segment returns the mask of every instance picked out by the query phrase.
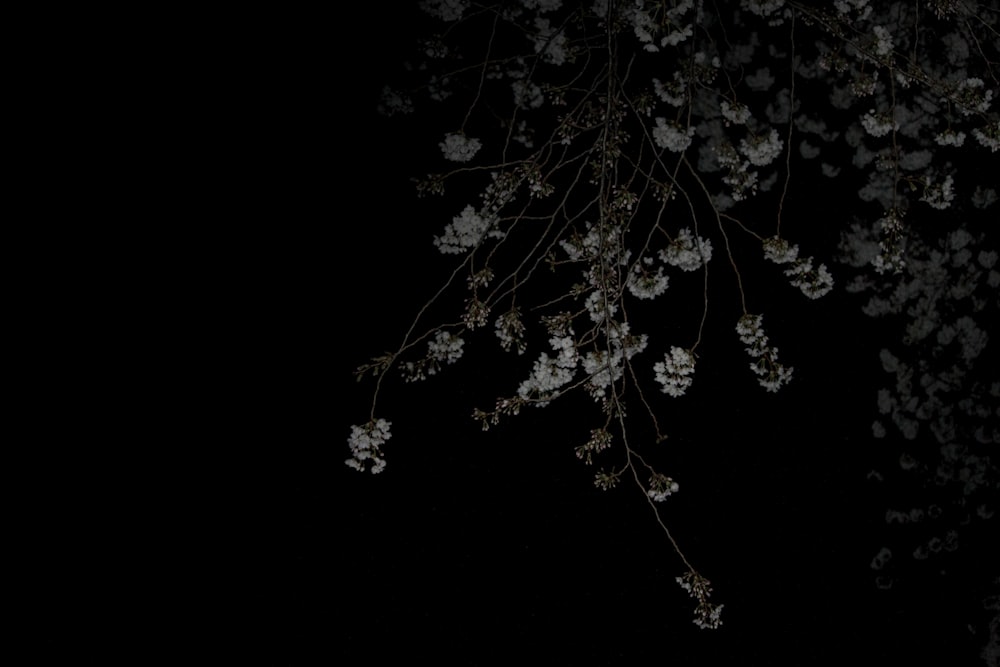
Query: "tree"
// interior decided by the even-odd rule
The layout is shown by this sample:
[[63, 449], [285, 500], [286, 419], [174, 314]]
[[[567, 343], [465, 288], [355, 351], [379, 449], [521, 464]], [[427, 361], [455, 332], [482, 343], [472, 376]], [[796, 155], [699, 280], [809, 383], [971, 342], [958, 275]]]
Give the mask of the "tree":
[[[955, 548], [966, 525], [984, 525], [992, 518], [998, 482], [994, 448], [1000, 440], [1000, 390], [995, 351], [987, 345], [1000, 308], [994, 213], [1000, 125], [993, 101], [997, 84], [999, 3], [834, 1], [826, 10], [795, 2], [742, 0], [731, 12], [705, 2], [527, 0], [494, 4], [451, 0], [425, 0], [426, 36], [400, 85], [386, 86], [380, 108], [388, 116], [435, 113], [421, 128], [434, 132], [438, 170], [415, 182], [421, 197], [443, 196], [453, 209], [433, 242], [450, 267], [441, 287], [419, 312], [397, 348], [359, 367], [359, 379], [374, 378], [370, 415], [349, 435], [349, 466], [378, 474], [390, 458], [391, 417], [380, 412], [380, 396], [390, 373], [416, 383], [437, 375], [489, 337], [522, 368], [521, 380], [472, 414], [486, 430], [517, 414], [584, 395], [593, 413], [589, 434], [574, 450], [601, 490], [627, 484], [638, 487], [683, 567], [675, 580], [694, 599], [694, 622], [705, 629], [720, 626], [722, 606], [711, 598], [711, 584], [682, 550], [661, 510], [684, 483], [666, 466], [664, 417], [693, 390], [709, 346], [718, 357], [722, 334], [708, 329], [717, 311], [730, 320], [725, 333], [745, 356], [732, 372], [750, 372], [765, 395], [785, 390], [802, 364], [787, 355], [789, 341], [772, 337], [775, 278], [783, 278], [805, 305], [843, 292], [862, 296], [860, 312], [878, 319], [881, 368], [892, 377], [877, 397], [871, 437], [891, 440], [901, 453], [899, 470], [873, 470], [876, 477], [910, 473], [935, 490], [909, 511], [890, 506], [885, 521], [907, 526], [944, 517], [910, 549], [918, 562]], [[892, 549], [885, 547], [871, 561], [880, 587], [892, 586]], [[997, 661], [997, 620], [986, 659]], [[803, 305], [787, 308], [774, 319], [792, 317]], [[794, 326], [782, 323], [781, 334], [795, 336]], [[840, 331], [817, 345], [836, 345]]]

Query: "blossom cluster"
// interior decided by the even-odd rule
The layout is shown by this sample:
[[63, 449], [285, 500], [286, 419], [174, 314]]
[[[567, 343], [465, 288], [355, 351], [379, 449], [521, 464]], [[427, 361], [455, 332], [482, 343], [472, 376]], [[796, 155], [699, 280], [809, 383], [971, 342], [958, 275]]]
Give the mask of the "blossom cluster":
[[[624, 4], [622, 8], [625, 18], [631, 22], [635, 36], [643, 46], [644, 51], [654, 53], [659, 52], [661, 47], [674, 46], [686, 40], [693, 35], [693, 24], [685, 16], [694, 6], [693, 0], [682, 0], [665, 11], [662, 21], [656, 22], [641, 2], [629, 3]], [[655, 37], [660, 31], [663, 24], [671, 27], [670, 31], [656, 42]]]
[[[673, 72], [672, 81], [664, 82], [657, 78], [652, 78], [653, 88], [656, 95], [663, 101], [675, 107], [681, 107], [687, 100], [686, 88], [687, 82], [686, 77], [680, 72]], [[660, 127], [659, 120], [656, 127]], [[667, 122], [664, 118], [664, 124]]]
[[978, 77], [970, 77], [961, 82], [958, 87], [959, 95], [959, 110], [964, 115], [981, 114], [986, 112], [991, 105], [993, 97], [993, 91], [989, 89], [984, 89], [984, 80]]
[[555, 354], [554, 357], [543, 351], [535, 362], [530, 376], [519, 385], [518, 394], [521, 398], [537, 398], [536, 406], [544, 407], [556, 392], [571, 382], [575, 374], [579, 359], [575, 341], [570, 330], [569, 335], [552, 337], [549, 342]]
[[647, 496], [655, 502], [663, 502], [671, 495], [679, 491], [679, 484], [670, 477], [655, 472], [650, 478]]
[[367, 465], [371, 465], [370, 470], [372, 474], [377, 474], [384, 470], [386, 463], [381, 448], [391, 437], [390, 428], [392, 423], [380, 417], [360, 426], [356, 425], [352, 426], [348, 442], [352, 456], [345, 461], [346, 465], [360, 471], [364, 471]]
[[426, 379], [430, 375], [436, 375], [442, 364], [452, 364], [462, 357], [464, 342], [461, 337], [444, 330], [440, 330], [435, 333], [434, 339], [428, 342], [428, 350], [424, 358], [416, 361], [405, 362], [400, 367], [406, 381], [412, 382]]
[[767, 136], [754, 135], [747, 139], [740, 140], [740, 151], [752, 165], [760, 167], [770, 164], [782, 151], [783, 143], [776, 130], [772, 128]]
[[654, 364], [655, 379], [661, 386], [662, 392], [674, 397], [682, 396], [692, 384], [695, 365], [695, 356], [688, 350], [674, 346], [662, 361]]
[[714, 155], [712, 156], [717, 164], [727, 172], [721, 179], [723, 183], [731, 188], [728, 194], [732, 201], [739, 202], [756, 193], [758, 189], [759, 181], [758, 171], [751, 169], [751, 162], [743, 157], [734, 147], [727, 142], [722, 142], [712, 148]]
[[591, 465], [593, 455], [601, 452], [610, 447], [612, 442], [612, 435], [605, 429], [595, 429], [591, 431], [589, 440], [583, 445], [577, 447], [575, 451], [576, 457], [584, 460], [587, 465]]
[[833, 278], [825, 264], [819, 264], [818, 268], [813, 267], [813, 257], [800, 257], [798, 246], [790, 244], [785, 240], [778, 237], [771, 237], [763, 241], [763, 247], [765, 258], [777, 264], [786, 264], [791, 265], [783, 273], [790, 278], [791, 284], [801, 290], [804, 295], [812, 299], [820, 298], [830, 292], [833, 288]]
[[530, 10], [536, 10], [540, 13], [554, 12], [560, 9], [562, 5], [562, 0], [520, 0], [521, 4], [526, 8]]
[[733, 103], [725, 100], [720, 103], [720, 110], [722, 115], [726, 122], [739, 125], [745, 124], [750, 117], [751, 113], [749, 108], [745, 105], [739, 102]]
[[456, 21], [461, 19], [465, 11], [469, 8], [470, 4], [467, 0], [421, 0], [419, 7], [430, 15], [443, 21], [450, 22]]
[[[596, 323], [602, 323], [608, 316], [613, 317], [617, 312], [618, 308], [617, 303], [612, 296], [607, 294], [605, 290], [598, 288], [590, 292], [585, 301], [585, 306], [589, 315], [591, 320]], [[600, 279], [594, 278], [591, 282], [598, 283]]]
[[627, 322], [615, 322], [606, 332], [607, 347], [590, 351], [581, 360], [582, 366], [587, 375], [586, 387], [593, 398], [598, 399], [605, 397], [607, 388], [623, 376], [625, 362], [646, 348], [649, 338], [644, 334], [636, 336], [629, 333], [629, 326]]
[[506, 351], [510, 351], [511, 347], [516, 347], [518, 355], [525, 353], [526, 345], [524, 338], [525, 328], [521, 320], [520, 312], [516, 307], [499, 316], [495, 322], [495, 333], [500, 342], [502, 348]]
[[666, 119], [662, 117], [655, 118], [656, 126], [652, 131], [652, 137], [657, 146], [679, 153], [685, 151], [691, 144], [695, 131], [695, 127], [689, 127], [685, 129], [674, 123], [668, 123]]
[[905, 239], [903, 235], [902, 213], [896, 207], [888, 209], [885, 214], [876, 224], [876, 228], [882, 236], [877, 245], [877, 251], [870, 256], [870, 263], [877, 273], [881, 274], [887, 272], [900, 273], [903, 269], [906, 262], [905, 256], [906, 248]]
[[440, 149], [447, 160], [458, 162], [469, 162], [483, 146], [479, 139], [467, 137], [462, 133], [450, 133], [445, 136], [445, 140], [439, 144]]
[[688, 592], [690, 596], [696, 600], [697, 604], [695, 612], [694, 624], [703, 629], [716, 629], [722, 624], [721, 613], [724, 605], [712, 605], [710, 599], [712, 588], [710, 582], [699, 574], [690, 570], [683, 575], [675, 579], [682, 589]]
[[972, 128], [972, 135], [978, 140], [980, 144], [994, 152], [1000, 151], [1000, 123], [995, 122], [983, 128]]
[[949, 146], [960, 147], [964, 144], [966, 137], [966, 133], [961, 131], [956, 131], [950, 128], [948, 128], [937, 134], [934, 141], [941, 146]]
[[861, 121], [862, 125], [867, 132], [874, 137], [882, 137], [892, 132], [900, 129], [899, 123], [894, 120], [891, 113], [887, 112], [878, 113], [875, 109], [871, 109], [861, 116]]
[[621, 476], [619, 472], [607, 472], [603, 470], [595, 474], [593, 482], [595, 487], [603, 491], [609, 490], [615, 487], [619, 481]]
[[642, 263], [635, 263], [628, 277], [626, 285], [630, 293], [636, 298], [646, 300], [654, 299], [664, 293], [669, 285], [669, 278], [664, 274], [662, 266], [656, 268], [655, 273], [648, 268], [653, 262], [653, 258], [648, 256], [643, 258]]
[[892, 53], [894, 46], [892, 37], [890, 31], [885, 27], [880, 25], [876, 25], [871, 29], [875, 35], [875, 44], [874, 49], [876, 54], [880, 56], [886, 56]]
[[693, 271], [708, 263], [712, 256], [712, 245], [709, 239], [701, 237], [696, 237], [690, 229], [685, 227], [679, 230], [676, 239], [666, 248], [659, 252], [659, 256], [662, 261], [686, 271]]
[[471, 205], [467, 205], [458, 216], [454, 217], [451, 223], [446, 226], [443, 234], [434, 238], [434, 244], [442, 254], [459, 254], [477, 246], [491, 228], [491, 223], [490, 219], [481, 215]]
[[775, 392], [790, 381], [794, 368], [786, 367], [777, 361], [778, 348], [769, 345], [768, 337], [764, 332], [762, 326], [762, 315], [744, 314], [737, 323], [736, 330], [745, 347], [746, 351], [755, 361], [750, 362], [750, 368], [758, 377], [758, 383], [769, 392]]
[[[515, 106], [524, 109], [532, 109], [541, 107], [544, 103], [544, 95], [541, 87], [531, 81], [516, 80], [511, 83]], [[522, 121], [522, 130], [527, 128], [526, 122]]]
[[742, 0], [741, 5], [756, 15], [763, 17], [768, 17], [777, 12], [785, 5], [784, 0]]
[[924, 193], [921, 199], [932, 207], [941, 210], [946, 209], [950, 207], [955, 198], [954, 187], [953, 189], [954, 181], [952, 174], [947, 174], [941, 183], [926, 182]]
[[541, 55], [544, 61], [558, 66], [565, 63], [569, 57], [568, 42], [565, 32], [553, 27], [549, 18], [537, 17], [534, 21], [535, 32], [532, 36], [535, 52]]
[[409, 96], [388, 86], [384, 86], [382, 92], [379, 104], [377, 110], [384, 116], [405, 115], [413, 112], [413, 101]]

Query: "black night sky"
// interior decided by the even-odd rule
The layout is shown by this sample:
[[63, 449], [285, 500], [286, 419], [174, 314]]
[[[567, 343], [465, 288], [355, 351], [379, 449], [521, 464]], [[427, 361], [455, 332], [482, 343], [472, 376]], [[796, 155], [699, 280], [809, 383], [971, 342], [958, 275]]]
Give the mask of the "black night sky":
[[[756, 385], [731, 326], [739, 303], [732, 297], [730, 276], [716, 269], [696, 382], [680, 400], [657, 396], [667, 440], [657, 445], [639, 419], [630, 439], [665, 460], [682, 490], [662, 506], [665, 521], [691, 561], [713, 583], [715, 603], [724, 603], [722, 628], [702, 631], [691, 623], [692, 602], [673, 580], [685, 571], [639, 491], [631, 484], [600, 492], [573, 451], [599, 419], [590, 397], [580, 394], [542, 409], [528, 408], [485, 433], [470, 416], [474, 407], [489, 407], [499, 392], [512, 393], [530, 368], [533, 352], [519, 358], [501, 352], [489, 330], [470, 335], [464, 359], [423, 383], [405, 384], [395, 374], [386, 382], [379, 414], [393, 421], [386, 471], [374, 477], [345, 467], [349, 426], [367, 421], [372, 381], [354, 382], [353, 369], [378, 354], [395, 348], [413, 317], [454, 265], [430, 241], [454, 212], [455, 200], [417, 199], [410, 181], [434, 155], [439, 135], [419, 118], [386, 119], [375, 114], [379, 91], [406, 54], [415, 19], [404, 12], [352, 20], [372, 31], [341, 25], [329, 79], [314, 84], [334, 91], [325, 150], [313, 154], [330, 180], [329, 200], [310, 224], [331, 227], [329, 258], [311, 247], [301, 280], [319, 281], [292, 298], [286, 309], [309, 308], [311, 316], [288, 315], [309, 328], [302, 345], [322, 344], [320, 368], [297, 370], [317, 392], [292, 413], [309, 418], [310, 428], [291, 428], [299, 442], [288, 448], [289, 500], [268, 516], [279, 525], [276, 570], [283, 636], [280, 665], [371, 665], [424, 659], [435, 664], [696, 665], [984, 664], [976, 656], [988, 639], [983, 583], [998, 549], [989, 523], [963, 531], [960, 549], [918, 562], [905, 556], [928, 528], [886, 526], [886, 508], [908, 509], [934, 491], [899, 473], [900, 443], [870, 437], [878, 389], [888, 381], [877, 360], [885, 325], [861, 315], [861, 299], [838, 290], [817, 302], [805, 299], [779, 275], [751, 273], [757, 304], [796, 377], [785, 391], [770, 395]], [[788, 235], [805, 237], [815, 255], [836, 235], [837, 206], [814, 207], [822, 192], [798, 192], [790, 203]], [[891, 589], [880, 590], [870, 563], [883, 545], [899, 553]], [[675, 278], [671, 290], [692, 289], [701, 273]], [[656, 319], [641, 323], [651, 335], [671, 325]], [[307, 354], [292, 351], [289, 364], [302, 364]], [[321, 236], [307, 231], [301, 241], [309, 245]]]

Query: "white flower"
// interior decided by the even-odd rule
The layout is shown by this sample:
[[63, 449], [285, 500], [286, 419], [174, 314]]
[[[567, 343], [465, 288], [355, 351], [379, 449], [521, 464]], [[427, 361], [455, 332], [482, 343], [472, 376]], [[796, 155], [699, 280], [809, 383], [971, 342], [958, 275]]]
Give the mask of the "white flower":
[[666, 291], [669, 283], [669, 277], [663, 274], [663, 267], [657, 267], [657, 272], [653, 274], [643, 269], [638, 263], [633, 266], [633, 270], [630, 273], [627, 282], [627, 287], [630, 293], [637, 298], [642, 299], [653, 299], [659, 296]]
[[745, 124], [750, 117], [750, 111], [747, 106], [739, 102], [732, 104], [725, 100], [720, 103], [720, 109], [722, 116], [726, 119], [727, 123], [731, 123], [741, 125]]
[[922, 150], [904, 151], [900, 150], [899, 168], [910, 171], [916, 171], [929, 166], [935, 156], [930, 150]]
[[778, 348], [768, 345], [768, 338], [762, 329], [762, 319], [761, 315], [744, 314], [737, 323], [736, 329], [741, 341], [746, 347], [746, 352], [755, 360], [750, 363], [750, 368], [758, 377], [758, 383], [769, 392], [775, 392], [790, 381], [794, 369], [790, 367], [785, 367], [777, 361]]
[[961, 131], [957, 132], [949, 128], [935, 136], [935, 140], [938, 145], [944, 146], [949, 145], [959, 147], [963, 145], [967, 135]]
[[551, 347], [557, 354], [557, 362], [561, 367], [572, 368], [576, 366], [578, 359], [575, 341], [571, 335], [553, 336], [549, 341]]
[[947, 246], [950, 250], [955, 251], [963, 249], [975, 240], [972, 234], [963, 228], [959, 228], [950, 233], [947, 238]]
[[980, 329], [972, 318], [964, 315], [955, 322], [962, 348], [961, 355], [963, 359], [970, 362], [978, 357], [987, 344], [989, 336], [984, 330]]
[[[762, 316], [747, 314], [740, 318], [737, 323], [736, 330], [741, 341], [747, 346], [756, 349], [765, 347], [768, 340], [762, 329]], [[751, 353], [754, 357], [760, 354]]]
[[702, 629], [717, 629], [721, 624], [721, 613], [723, 605], [714, 606], [710, 602], [712, 588], [710, 582], [699, 574], [691, 570], [675, 580], [693, 598], [697, 601], [694, 623]]
[[991, 105], [994, 91], [986, 89], [984, 93], [978, 93], [977, 91], [984, 88], [984, 81], [977, 77], [972, 77], [967, 79], [960, 84], [958, 88], [958, 92], [960, 99], [958, 106], [960, 112], [967, 116], [976, 113], [985, 113]]
[[[576, 370], [579, 360], [575, 342], [570, 331], [568, 336], [557, 336], [550, 339], [550, 345], [557, 354], [554, 358], [543, 352], [533, 366], [532, 374], [519, 386], [518, 395], [523, 398], [528, 398], [534, 396], [546, 399], [572, 380]], [[548, 400], [541, 400], [535, 404], [539, 407], [547, 406]]]
[[675, 107], [679, 107], [686, 103], [687, 95], [686, 91], [687, 81], [683, 75], [679, 72], [674, 72], [673, 77], [673, 82], [665, 84], [656, 78], [652, 79], [654, 87], [654, 91], [660, 99]]
[[[523, 398], [527, 398], [534, 394], [544, 397], [549, 397], [556, 391], [571, 381], [575, 370], [560, 365], [557, 360], [552, 358], [547, 354], [543, 352], [535, 363], [531, 374], [528, 379], [521, 383], [517, 394]], [[541, 401], [536, 404], [541, 407], [545, 405], [548, 401]]]
[[784, 0], [742, 0], [742, 6], [746, 9], [755, 14], [762, 17], [767, 17], [781, 9], [784, 5]]
[[606, 429], [592, 429], [591, 436], [587, 443], [575, 449], [576, 457], [584, 460], [587, 465], [593, 464], [593, 455], [601, 452], [610, 447], [612, 442], [612, 436]]
[[799, 144], [799, 154], [806, 159], [809, 160], [819, 156], [820, 152], [820, 148], [809, 143], [807, 140], [803, 139]]
[[[750, 365], [751, 370], [758, 375], [758, 381], [759, 385], [769, 392], [776, 392], [783, 386], [789, 383], [794, 369], [775, 362], [765, 365], [764, 362], [770, 359], [762, 359], [757, 362], [752, 362]], [[777, 354], [777, 348], [773, 348], [772, 353]]]
[[456, 21], [462, 18], [463, 13], [469, 6], [468, 0], [422, 0], [420, 3], [420, 8], [433, 17], [449, 22]]
[[666, 249], [659, 252], [659, 256], [662, 261], [686, 271], [693, 271], [708, 263], [712, 256], [712, 246], [710, 240], [700, 237], [696, 239], [690, 228], [681, 228], [677, 237]]
[[881, 414], [889, 414], [896, 406], [888, 389], [883, 388], [878, 391], [877, 400], [878, 409]]
[[783, 144], [776, 130], [772, 128], [767, 137], [759, 136], [753, 136], [749, 141], [745, 139], [741, 140], [740, 147], [740, 152], [747, 157], [751, 164], [758, 166], [765, 166], [773, 161], [781, 152]]
[[779, 264], [783, 264], [793, 262], [798, 258], [798, 246], [789, 244], [787, 241], [778, 237], [771, 237], [763, 241], [764, 257], [770, 261]]
[[555, 65], [565, 64], [568, 54], [566, 49], [567, 39], [564, 32], [555, 32], [551, 26], [548, 19], [537, 17], [534, 22], [537, 33], [532, 36], [535, 52], [540, 54], [545, 61]]
[[587, 387], [593, 398], [598, 399], [604, 397], [607, 388], [614, 382], [621, 378], [624, 370], [624, 361], [643, 351], [647, 347], [648, 339], [646, 335], [629, 335], [628, 323], [611, 322], [611, 328], [605, 328], [610, 349], [610, 355], [607, 346], [602, 346], [600, 350], [588, 352], [581, 362], [584, 370], [588, 376]]
[[690, 351], [674, 346], [661, 362], [654, 363], [655, 380], [661, 384], [663, 393], [676, 397], [683, 395], [692, 384], [695, 364], [695, 357]]
[[451, 161], [460, 162], [467, 162], [472, 159], [482, 146], [481, 140], [474, 138], [470, 138], [461, 133], [450, 133], [445, 136], [445, 141], [438, 144], [445, 158]]
[[986, 188], [978, 185], [972, 196], [972, 200], [973, 206], [979, 209], [984, 209], [989, 207], [998, 201], [997, 192], [992, 188]]
[[512, 84], [515, 105], [522, 109], [527, 108], [539, 108], [544, 102], [544, 97], [541, 88], [536, 84], [522, 80], [515, 80]]
[[665, 46], [669, 45], [674, 46], [686, 40], [693, 35], [693, 27], [689, 22], [680, 30], [673, 31], [661, 39], [660, 45]]
[[1000, 125], [996, 122], [983, 128], [974, 128], [972, 131], [973, 136], [980, 142], [980, 144], [994, 152], [1000, 151]]
[[525, 328], [520, 318], [520, 313], [517, 309], [513, 309], [496, 318], [495, 327], [495, 331], [496, 335], [500, 341], [501, 346], [505, 351], [509, 351], [512, 346], [516, 346], [518, 355], [525, 353], [526, 345], [524, 339], [524, 334]]
[[345, 464], [359, 471], [364, 471], [365, 467], [369, 461], [372, 465], [371, 470], [372, 474], [377, 474], [385, 468], [386, 462], [382, 455], [381, 448], [391, 437], [390, 428], [392, 423], [384, 419], [379, 418], [371, 421], [361, 426], [352, 426], [348, 442], [352, 454], [351, 458], [346, 460]]
[[852, 9], [858, 13], [858, 19], [865, 19], [871, 13], [872, 9], [869, 5], [869, 0], [834, 0], [834, 6], [841, 15], [849, 14]]
[[398, 114], [408, 114], [413, 112], [413, 107], [412, 100], [405, 94], [394, 90], [388, 86], [384, 86], [382, 92], [380, 101], [377, 109], [382, 115], [391, 116]]
[[585, 301], [585, 305], [593, 322], [598, 323], [604, 321], [607, 316], [613, 317], [617, 312], [617, 305], [609, 300], [606, 304], [605, 297], [605, 293], [601, 290], [595, 290], [589, 294]]
[[652, 130], [652, 134], [654, 141], [659, 147], [668, 149], [673, 152], [682, 152], [690, 146], [695, 131], [695, 127], [690, 127], [685, 131], [677, 125], [673, 123], [668, 123], [665, 118], [657, 117], [655, 120], [657, 127]]
[[438, 331], [435, 335], [435, 339], [428, 343], [428, 356], [435, 361], [447, 364], [455, 363], [463, 355], [463, 346], [464, 342], [461, 337], [446, 331]]
[[562, 0], [521, 0], [521, 4], [526, 8], [530, 10], [535, 9], [540, 13], [544, 13], [552, 11], [556, 11], [562, 7]]
[[622, 362], [622, 356], [620, 350], [613, 350], [610, 355], [604, 351], [590, 351], [581, 359], [581, 364], [588, 377], [587, 386], [592, 396], [596, 399], [601, 398], [605, 395], [607, 387], [613, 382], [618, 380], [621, 376], [623, 367]]
[[774, 85], [775, 79], [768, 68], [764, 67], [759, 69], [753, 74], [746, 76], [744, 81], [753, 91], [760, 92], [768, 90]]
[[679, 490], [679, 485], [671, 478], [658, 473], [654, 473], [651, 478], [649, 484], [649, 489], [647, 492], [648, 497], [655, 502], [663, 502], [668, 497]]
[[467, 205], [460, 215], [454, 217], [452, 223], [446, 226], [444, 234], [434, 239], [434, 243], [442, 254], [457, 254], [475, 247], [480, 241], [490, 228], [490, 221], [479, 215], [471, 205]]
[[653, 33], [656, 29], [652, 19], [647, 12], [637, 5], [631, 6], [626, 6], [630, 11], [630, 16], [633, 27], [633, 31], [640, 43], [646, 44], [645, 50], [655, 50], [655, 46], [650, 49], [649, 46], [653, 40]]
[[893, 41], [890, 33], [884, 26], [873, 26], [873, 31], [876, 37], [875, 51], [878, 56], [885, 56], [891, 53], [893, 49]]
[[461, 337], [442, 330], [437, 332], [434, 339], [428, 343], [428, 352], [421, 360], [405, 362], [399, 367], [406, 381], [413, 382], [424, 380], [429, 376], [437, 374], [442, 364], [452, 364], [462, 357], [464, 342]]
[[928, 183], [925, 188], [921, 201], [928, 203], [931, 207], [941, 210], [949, 208], [955, 197], [953, 186], [953, 179], [952, 175], [948, 174], [942, 183]]
[[834, 281], [825, 264], [821, 264], [813, 270], [812, 258], [800, 258], [793, 263], [791, 267], [785, 270], [785, 275], [791, 277], [790, 283], [801, 290], [807, 298], [816, 299], [822, 297], [832, 290]]
[[874, 137], [881, 137], [895, 130], [899, 130], [899, 124], [894, 121], [889, 113], [877, 114], [875, 110], [871, 109], [861, 118], [861, 122], [866, 131]]

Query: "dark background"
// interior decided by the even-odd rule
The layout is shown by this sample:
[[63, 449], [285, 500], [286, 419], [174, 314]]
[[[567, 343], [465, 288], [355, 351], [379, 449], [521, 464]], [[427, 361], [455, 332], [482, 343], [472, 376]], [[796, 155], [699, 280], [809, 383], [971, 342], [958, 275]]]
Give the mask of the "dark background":
[[[684, 399], [655, 396], [668, 440], [658, 446], [641, 425], [629, 434], [633, 445], [664, 460], [682, 490], [661, 506], [664, 518], [690, 562], [714, 584], [714, 602], [725, 604], [720, 630], [700, 630], [691, 623], [693, 603], [673, 580], [685, 571], [638, 491], [627, 484], [606, 493], [592, 487], [593, 471], [572, 454], [597, 424], [593, 403], [585, 396], [525, 412], [484, 433], [470, 417], [473, 407], [489, 407], [498, 392], [511, 393], [529, 370], [537, 348], [511, 364], [487, 331], [470, 338], [462, 361], [420, 385], [386, 382], [378, 414], [393, 421], [385, 473], [364, 476], [346, 467], [348, 427], [367, 421], [372, 382], [354, 382], [353, 368], [398, 344], [410, 321], [452, 265], [430, 243], [454, 211], [438, 201], [416, 201], [409, 179], [434, 157], [439, 133], [421, 130], [420, 120], [382, 120], [374, 111], [382, 84], [395, 69], [415, 28], [405, 17], [371, 9], [345, 20], [333, 37], [302, 46], [302, 69], [274, 75], [304, 112], [302, 125], [287, 111], [287, 143], [315, 169], [290, 162], [285, 182], [289, 232], [260, 261], [275, 261], [275, 282], [259, 286], [260, 300], [274, 306], [274, 344], [285, 350], [269, 369], [280, 397], [268, 423], [282, 439], [273, 467], [262, 463], [260, 521], [277, 533], [265, 550], [273, 602], [261, 606], [279, 630], [265, 640], [279, 665], [390, 665], [400, 656], [458, 665], [523, 664], [622, 665], [654, 660], [675, 664], [820, 665], [859, 662], [972, 664], [985, 640], [978, 579], [965, 576], [981, 558], [974, 543], [932, 563], [903, 567], [892, 590], [878, 590], [870, 561], [889, 542], [884, 510], [915, 489], [871, 481], [868, 472], [893, 468], [901, 450], [891, 442], [871, 439], [877, 389], [886, 382], [879, 367], [876, 325], [860, 314], [860, 301], [838, 292], [812, 303], [780, 279], [758, 274], [751, 312], [764, 312], [768, 333], [796, 374], [791, 386], [774, 396], [757, 387], [732, 328], [737, 311], [721, 275], [706, 329], [695, 386]], [[315, 57], [336, 63], [329, 76], [312, 77]], [[801, 192], [802, 214], [818, 225], [817, 215], [803, 204], [818, 193]], [[684, 289], [683, 277], [673, 279], [671, 290]]]

